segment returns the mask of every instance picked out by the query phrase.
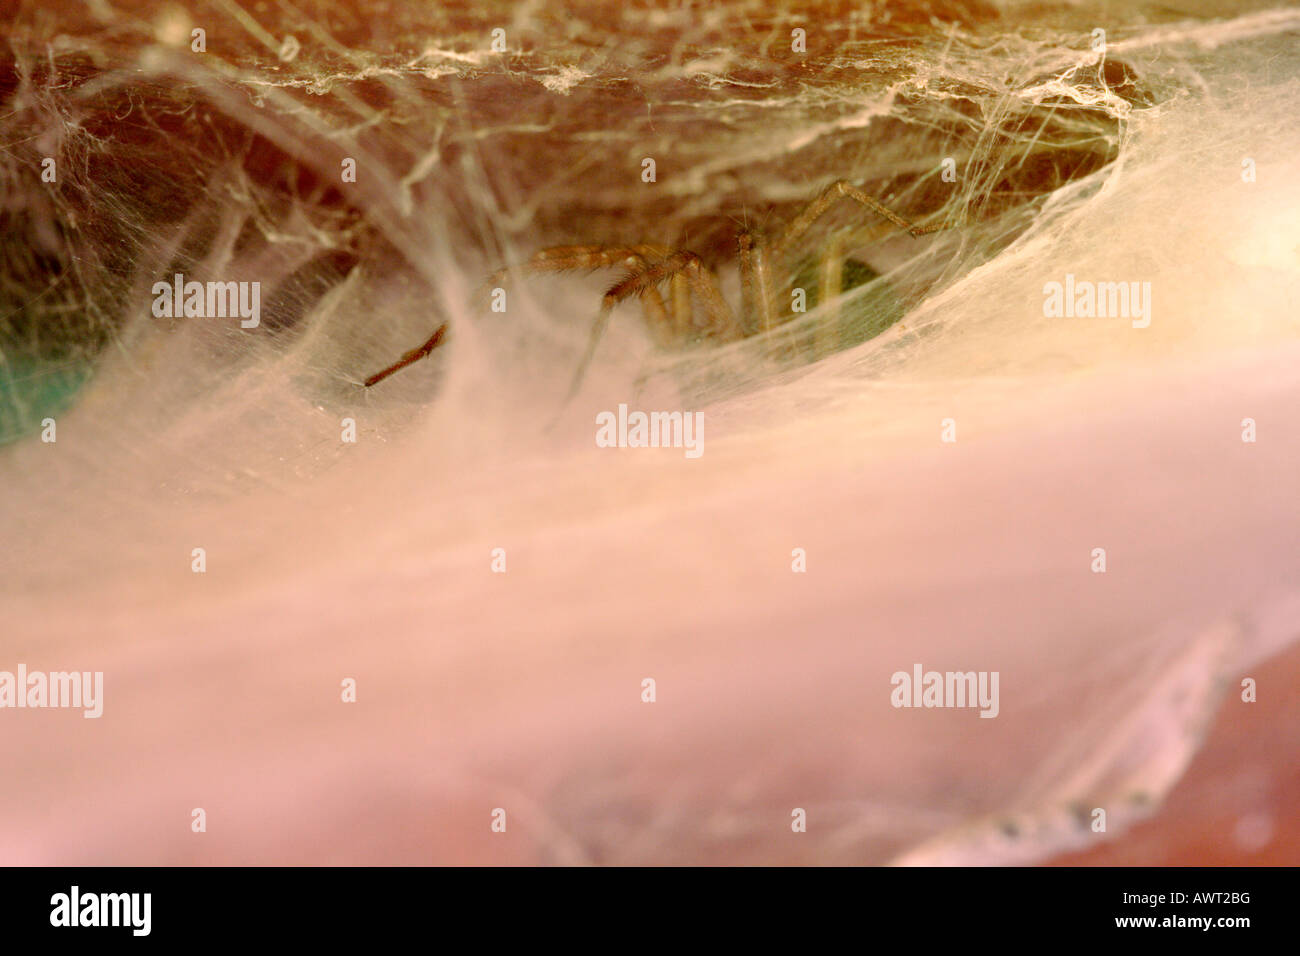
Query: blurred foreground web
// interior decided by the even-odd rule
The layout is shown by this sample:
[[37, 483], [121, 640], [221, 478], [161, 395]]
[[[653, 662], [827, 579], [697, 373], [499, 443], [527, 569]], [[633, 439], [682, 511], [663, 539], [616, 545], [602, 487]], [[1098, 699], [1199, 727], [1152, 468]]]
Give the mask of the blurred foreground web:
[[[1154, 5], [1114, 22], [1086, 3], [1048, 12], [1013, 4], [768, 4], [706, 6], [317, 4], [304, 13], [229, 4], [21, 10], [3, 66], [0, 318], [1, 664], [104, 669], [109, 694], [103, 723], [16, 714], [0, 760], [25, 786], [0, 793], [0, 862], [1017, 862], [1096, 843], [1160, 808], [1217, 707], [1227, 713], [1243, 672], [1296, 640], [1297, 317], [1300, 282], [1295, 10], [1211, 13]], [[781, 222], [839, 177], [867, 185], [893, 208], [955, 217], [966, 225], [926, 240], [876, 234], [845, 208], [807, 239], [812, 251], [839, 234], [877, 277], [844, 300], [891, 314], [887, 329], [838, 352], [815, 351], [831, 310], [823, 302], [762, 338], [669, 352], [655, 349], [634, 308], [615, 314], [582, 393], [563, 402], [607, 276], [566, 275], [511, 286], [505, 315], [485, 306], [483, 278], [547, 245], [653, 243], [693, 249], [736, 302], [735, 228]], [[704, 412], [706, 452], [699, 460], [593, 448], [593, 414], [627, 403]], [[1002, 673], [999, 717], [892, 709], [889, 675], [916, 665]], [[150, 287], [174, 275], [262, 283], [261, 325], [154, 316]], [[1152, 324], [1046, 316], [1042, 289], [1069, 276], [1151, 282]], [[359, 383], [446, 323], [448, 344], [370, 393]], [[201, 801], [222, 824], [196, 840], [187, 816]], [[519, 825], [495, 843], [487, 813], [504, 803]], [[357, 677], [365, 707], [337, 703], [342, 678]], [[662, 690], [653, 707], [637, 696], [648, 674]], [[1096, 546], [1112, 559], [1104, 576], [1088, 569]], [[492, 575], [488, 555], [506, 549], [509, 573]], [[807, 833], [791, 833], [792, 807], [809, 812]], [[791, 574], [794, 547], [808, 552], [808, 574]], [[1241, 442], [1244, 418], [1259, 422], [1258, 443]], [[191, 573], [192, 548], [206, 549], [208, 571]], [[53, 415], [58, 442], [37, 437]]]

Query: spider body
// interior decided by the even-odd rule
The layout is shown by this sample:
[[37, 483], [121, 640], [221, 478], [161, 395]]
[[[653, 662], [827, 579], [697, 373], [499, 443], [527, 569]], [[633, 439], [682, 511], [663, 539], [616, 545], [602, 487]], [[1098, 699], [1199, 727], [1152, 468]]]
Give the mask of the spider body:
[[[915, 238], [947, 227], [946, 222], [918, 227], [844, 179], [829, 185], [773, 238], [765, 241], [760, 232], [742, 227], [736, 238], [741, 285], [741, 307], [738, 315], [724, 299], [715, 276], [694, 251], [644, 244], [624, 246], [579, 245], [543, 248], [518, 268], [525, 273], [539, 274], [624, 267], [625, 275], [605, 292], [585, 352], [576, 373], [571, 394], [577, 390], [614, 309], [628, 298], [639, 298], [646, 323], [659, 347], [679, 350], [706, 338], [723, 343], [770, 332], [790, 318], [790, 293], [802, 289], [807, 309], [821, 303], [838, 312], [836, 301], [845, 292], [880, 276], [869, 265], [845, 256], [843, 236], [832, 237], [814, 258], [791, 263], [791, 251], [815, 222], [840, 200], [851, 200]], [[873, 337], [902, 317], [899, 302], [886, 289], [847, 323], [834, 313], [817, 343], [818, 353], [833, 351]], [[364, 382], [367, 388], [427, 355], [444, 340], [445, 325], [428, 342]], [[777, 285], [777, 275], [795, 275], [792, 286]], [[512, 270], [496, 272], [490, 283], [494, 285]]]

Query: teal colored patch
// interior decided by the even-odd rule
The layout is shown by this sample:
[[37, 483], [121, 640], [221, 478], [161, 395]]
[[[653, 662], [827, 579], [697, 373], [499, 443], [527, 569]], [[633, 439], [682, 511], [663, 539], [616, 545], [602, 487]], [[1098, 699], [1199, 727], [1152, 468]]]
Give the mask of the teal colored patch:
[[[846, 349], [879, 335], [900, 320], [905, 312], [903, 304], [887, 283], [877, 281], [873, 288], [846, 301], [841, 310], [838, 349]], [[866, 264], [856, 259], [845, 259], [842, 268], [842, 295], [879, 278], [880, 274]], [[792, 287], [805, 288], [807, 310], [811, 311], [818, 306], [818, 281], [816, 263], [809, 261], [800, 269]]]
[[90, 377], [91, 367], [85, 361], [71, 358], [45, 359], [7, 355], [0, 359], [0, 444], [6, 444], [41, 430], [43, 419], [57, 416], [73, 404], [78, 393]]

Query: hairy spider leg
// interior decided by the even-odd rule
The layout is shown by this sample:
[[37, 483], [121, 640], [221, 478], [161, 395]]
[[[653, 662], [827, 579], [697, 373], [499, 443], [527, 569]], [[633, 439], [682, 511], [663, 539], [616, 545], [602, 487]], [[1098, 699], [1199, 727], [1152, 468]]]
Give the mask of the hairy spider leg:
[[817, 327], [814, 335], [813, 350], [814, 360], [834, 351], [841, 323], [840, 297], [843, 290], [843, 271], [845, 251], [842, 235], [834, 235], [828, 239], [819, 255], [818, 270], [818, 303], [826, 312], [825, 318]]
[[[691, 328], [691, 281], [678, 269], [657, 270], [657, 266], [673, 258], [673, 250], [653, 245], [640, 244], [631, 246], [609, 247], [598, 245], [559, 246], [540, 250], [518, 269], [532, 273], [546, 273], [627, 266], [630, 271], [627, 280], [653, 269], [654, 281], [633, 283], [621, 294], [617, 294], [618, 285], [607, 293], [598, 317], [574, 386], [575, 390], [608, 320], [608, 312], [624, 298], [637, 293], [642, 304], [644, 318], [659, 346], [669, 347], [685, 338]], [[670, 311], [658, 289], [663, 277], [671, 280], [672, 307]], [[489, 285], [499, 281], [513, 269], [507, 268], [494, 273], [489, 279]], [[609, 294], [615, 294], [616, 298], [611, 304]]]
[[614, 308], [633, 294], [646, 301], [646, 292], [654, 293], [651, 301], [663, 305], [656, 288], [664, 281], [684, 277], [686, 284], [684, 295], [680, 286], [674, 286], [675, 330], [683, 337], [689, 331], [690, 295], [700, 301], [709, 319], [710, 326], [721, 339], [728, 340], [742, 338], [745, 334], [718, 288], [716, 281], [695, 253], [681, 249], [654, 263], [635, 268], [605, 293], [585, 351], [577, 369], [568, 397], [572, 398], [578, 391]]
[[669, 280], [672, 305], [673, 331], [676, 340], [683, 341], [689, 336], [693, 323], [693, 313], [690, 283], [686, 276], [680, 272], [673, 275]]
[[[846, 180], [838, 180], [828, 186], [789, 223], [776, 241], [763, 250], [756, 237], [743, 233], [740, 240], [742, 284], [749, 302], [759, 303], [758, 326], [764, 331], [775, 325], [779, 310], [770, 276], [771, 263], [775, 257], [784, 261], [791, 246], [841, 199], [851, 199], [916, 238], [949, 227], [945, 222], [921, 226], [912, 223]], [[842, 236], [832, 236], [818, 256], [818, 302], [828, 311], [827, 320], [819, 326], [814, 343], [815, 355], [820, 356], [834, 350], [833, 338], [840, 321], [838, 301], [843, 290], [843, 263], [845, 250]]]
[[765, 333], [776, 327], [779, 322], [780, 311], [777, 305], [771, 270], [771, 263], [758, 235], [745, 228], [738, 236], [742, 299], [742, 321], [748, 334]]
[[771, 246], [773, 254], [783, 254], [823, 215], [841, 198], [849, 198], [914, 236], [918, 236], [944, 228], [943, 224], [935, 226], [917, 226], [897, 214], [846, 180], [838, 180], [829, 186], [815, 199], [811, 201], [797, 217], [788, 224], [778, 241]]
[[610, 247], [598, 245], [553, 246], [537, 251], [521, 266], [504, 268], [493, 274], [493, 281], [516, 269], [534, 273], [542, 273], [605, 268], [623, 265], [634, 267], [640, 262], [660, 260], [671, 254], [671, 249], [650, 245], [638, 245], [618, 247]]
[[384, 369], [368, 377], [364, 382], [364, 386], [368, 388], [374, 385], [428, 355], [441, 344], [446, 334], [448, 323], [442, 323], [424, 344], [405, 353], [401, 359]]
[[[607, 267], [625, 264], [635, 268], [644, 268], [649, 258], [662, 258], [670, 255], [670, 250], [652, 246], [641, 245], [631, 247], [573, 246], [555, 247], [539, 251], [520, 267], [529, 272], [539, 273]], [[423, 345], [406, 353], [396, 362], [366, 379], [363, 385], [370, 387], [430, 354], [445, 338], [447, 326], [444, 322]], [[651, 290], [651, 294], [643, 297], [648, 325], [657, 331], [662, 344], [668, 344], [673, 323], [657, 290]], [[485, 290], [499, 283], [513, 268], [505, 268], [491, 274], [487, 281]]]
[[[672, 254], [670, 249], [649, 245], [640, 245], [621, 247], [590, 246], [553, 247], [540, 250], [521, 266], [514, 268], [533, 273], [546, 273], [607, 268], [623, 265], [635, 273], [649, 268], [652, 262], [664, 260]], [[660, 345], [672, 344], [676, 316], [670, 316], [667, 306], [656, 288], [647, 288], [641, 295], [644, 317]], [[490, 284], [497, 282], [512, 270], [508, 268], [495, 272], [489, 280]]]

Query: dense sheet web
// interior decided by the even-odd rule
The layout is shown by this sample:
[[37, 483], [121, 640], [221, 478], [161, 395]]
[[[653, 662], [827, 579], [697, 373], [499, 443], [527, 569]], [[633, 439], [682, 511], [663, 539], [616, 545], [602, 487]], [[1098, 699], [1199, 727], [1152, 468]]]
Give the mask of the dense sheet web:
[[[1296, 373], [1300, 263], [1300, 11], [1201, 4], [768, 3], [713, 4], [92, 4], [73, 13], [26, 5], [8, 31], [0, 155], [0, 433], [3, 659], [106, 671], [111, 723], [21, 718], [0, 756], [29, 786], [0, 796], [0, 858], [8, 862], [517, 859], [571, 862], [1033, 860], [1097, 836], [1077, 823], [1080, 808], [1109, 807], [1112, 833], [1156, 809], [1191, 757], [1225, 684], [1297, 637]], [[950, 226], [918, 240], [842, 204], [801, 240], [810, 260], [835, 236], [880, 277], [759, 337], [659, 351], [634, 301], [617, 310], [578, 395], [565, 398], [611, 272], [506, 277], [507, 311], [490, 311], [488, 276], [548, 245], [648, 243], [698, 252], [738, 308], [737, 228], [774, 234], [824, 186], [842, 177], [912, 220]], [[891, 709], [889, 675], [913, 663], [1002, 671], [1000, 719]], [[706, 454], [596, 449], [592, 416], [621, 404], [704, 412]], [[261, 284], [261, 323], [156, 316], [152, 286], [174, 276]], [[1077, 280], [1150, 283], [1150, 322], [1048, 315], [1045, 284]], [[897, 309], [902, 321], [851, 349], [812, 354], [825, 325], [850, 309]], [[359, 383], [446, 323], [448, 345], [372, 390]], [[506, 850], [479, 837], [478, 818], [502, 803], [517, 810], [527, 841]], [[220, 805], [227, 828], [187, 843], [189, 808]], [[360, 714], [334, 702], [346, 676], [374, 703]], [[803, 842], [788, 842], [790, 806], [818, 820]], [[1095, 546], [1115, 562], [1104, 577], [1088, 571]], [[663, 696], [648, 710], [637, 694], [650, 675]], [[808, 551], [809, 574], [790, 574], [792, 548]], [[509, 554], [508, 574], [489, 571], [496, 547]]]

